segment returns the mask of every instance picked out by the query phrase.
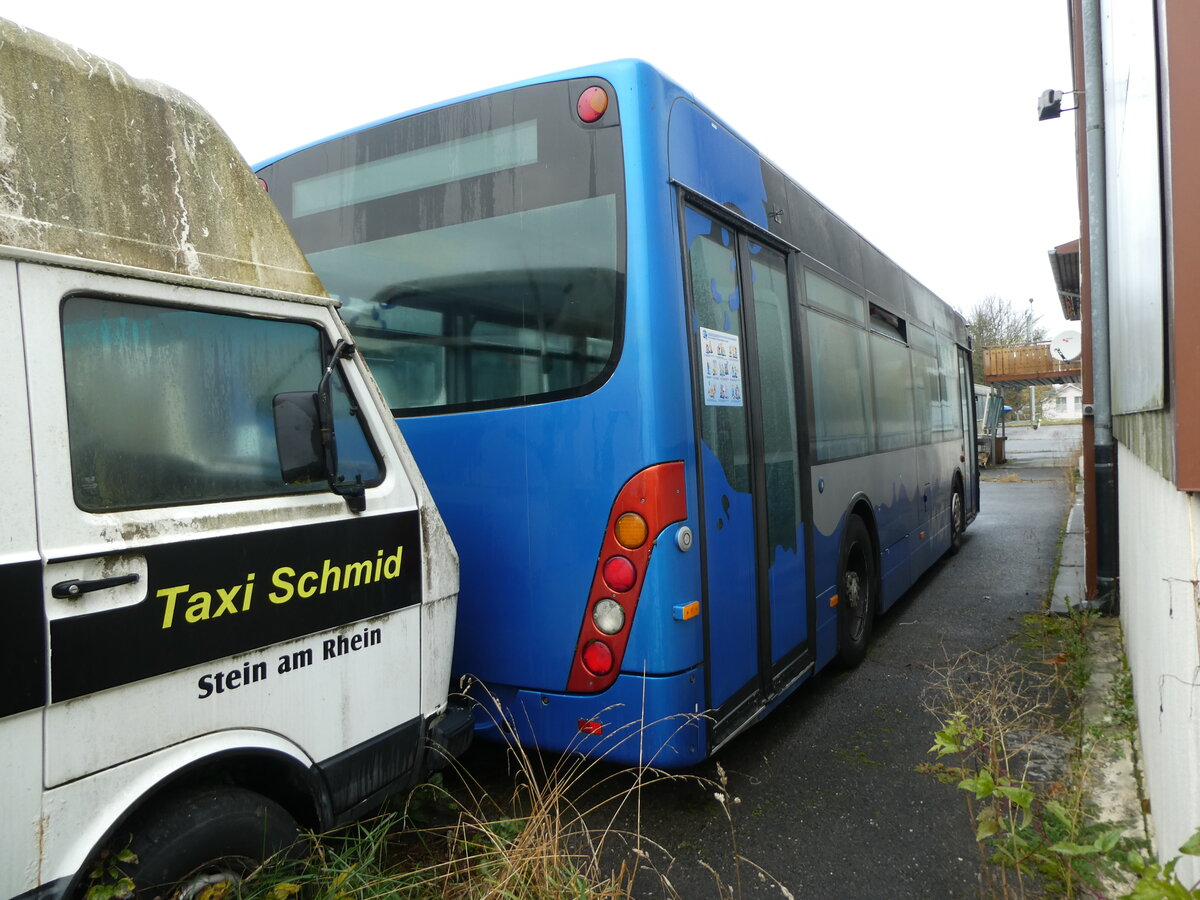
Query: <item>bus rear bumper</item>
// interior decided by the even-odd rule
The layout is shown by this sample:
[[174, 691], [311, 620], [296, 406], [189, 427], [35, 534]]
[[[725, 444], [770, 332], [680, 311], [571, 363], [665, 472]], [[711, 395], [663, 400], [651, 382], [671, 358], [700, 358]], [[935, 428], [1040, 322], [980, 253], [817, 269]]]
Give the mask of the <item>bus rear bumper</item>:
[[645, 676], [622, 673], [608, 690], [595, 694], [573, 694], [534, 691], [494, 685], [474, 693], [479, 705], [476, 711], [476, 737], [486, 740], [515, 741], [549, 751], [575, 753], [623, 765], [678, 769], [703, 761], [707, 754], [707, 719], [705, 715], [702, 667], [667, 676]]

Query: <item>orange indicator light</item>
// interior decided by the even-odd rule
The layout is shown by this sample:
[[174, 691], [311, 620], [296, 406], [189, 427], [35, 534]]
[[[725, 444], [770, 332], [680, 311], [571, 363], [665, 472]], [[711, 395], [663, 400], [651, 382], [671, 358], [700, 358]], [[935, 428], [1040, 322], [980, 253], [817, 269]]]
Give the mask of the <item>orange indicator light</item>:
[[619, 543], [627, 549], [633, 550], [641, 547], [646, 541], [648, 537], [648, 526], [645, 519], [636, 513], [631, 512], [620, 516], [615, 525], [615, 535]]

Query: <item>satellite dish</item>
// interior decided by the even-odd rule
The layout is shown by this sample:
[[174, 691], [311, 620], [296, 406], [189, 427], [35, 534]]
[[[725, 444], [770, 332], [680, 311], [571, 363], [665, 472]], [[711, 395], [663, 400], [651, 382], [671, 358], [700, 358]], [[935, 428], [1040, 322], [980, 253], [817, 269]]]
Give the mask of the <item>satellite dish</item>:
[[1053, 358], [1063, 361], [1072, 361], [1080, 355], [1082, 348], [1081, 333], [1073, 330], [1068, 330], [1062, 332], [1052, 339], [1050, 343], [1050, 353]]

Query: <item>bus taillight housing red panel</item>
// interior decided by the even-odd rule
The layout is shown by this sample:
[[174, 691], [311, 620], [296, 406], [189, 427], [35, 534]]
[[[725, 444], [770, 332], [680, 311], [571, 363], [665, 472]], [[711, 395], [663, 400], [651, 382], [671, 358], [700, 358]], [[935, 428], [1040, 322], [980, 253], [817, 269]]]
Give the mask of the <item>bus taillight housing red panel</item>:
[[569, 692], [589, 693], [603, 690], [611, 685], [618, 675], [655, 540], [668, 525], [687, 519], [687, 505], [684, 481], [684, 462], [677, 461], [651, 466], [637, 473], [620, 490], [611, 509], [595, 570], [567, 686]]

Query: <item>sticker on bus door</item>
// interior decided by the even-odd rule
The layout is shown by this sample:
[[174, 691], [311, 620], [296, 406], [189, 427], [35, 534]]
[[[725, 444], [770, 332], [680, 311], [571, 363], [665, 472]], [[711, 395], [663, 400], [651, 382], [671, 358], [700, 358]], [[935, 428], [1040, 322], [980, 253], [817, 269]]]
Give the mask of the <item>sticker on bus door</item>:
[[740, 343], [737, 335], [701, 327], [700, 332], [701, 353], [704, 377], [703, 382], [705, 406], [743, 407], [743, 394]]

